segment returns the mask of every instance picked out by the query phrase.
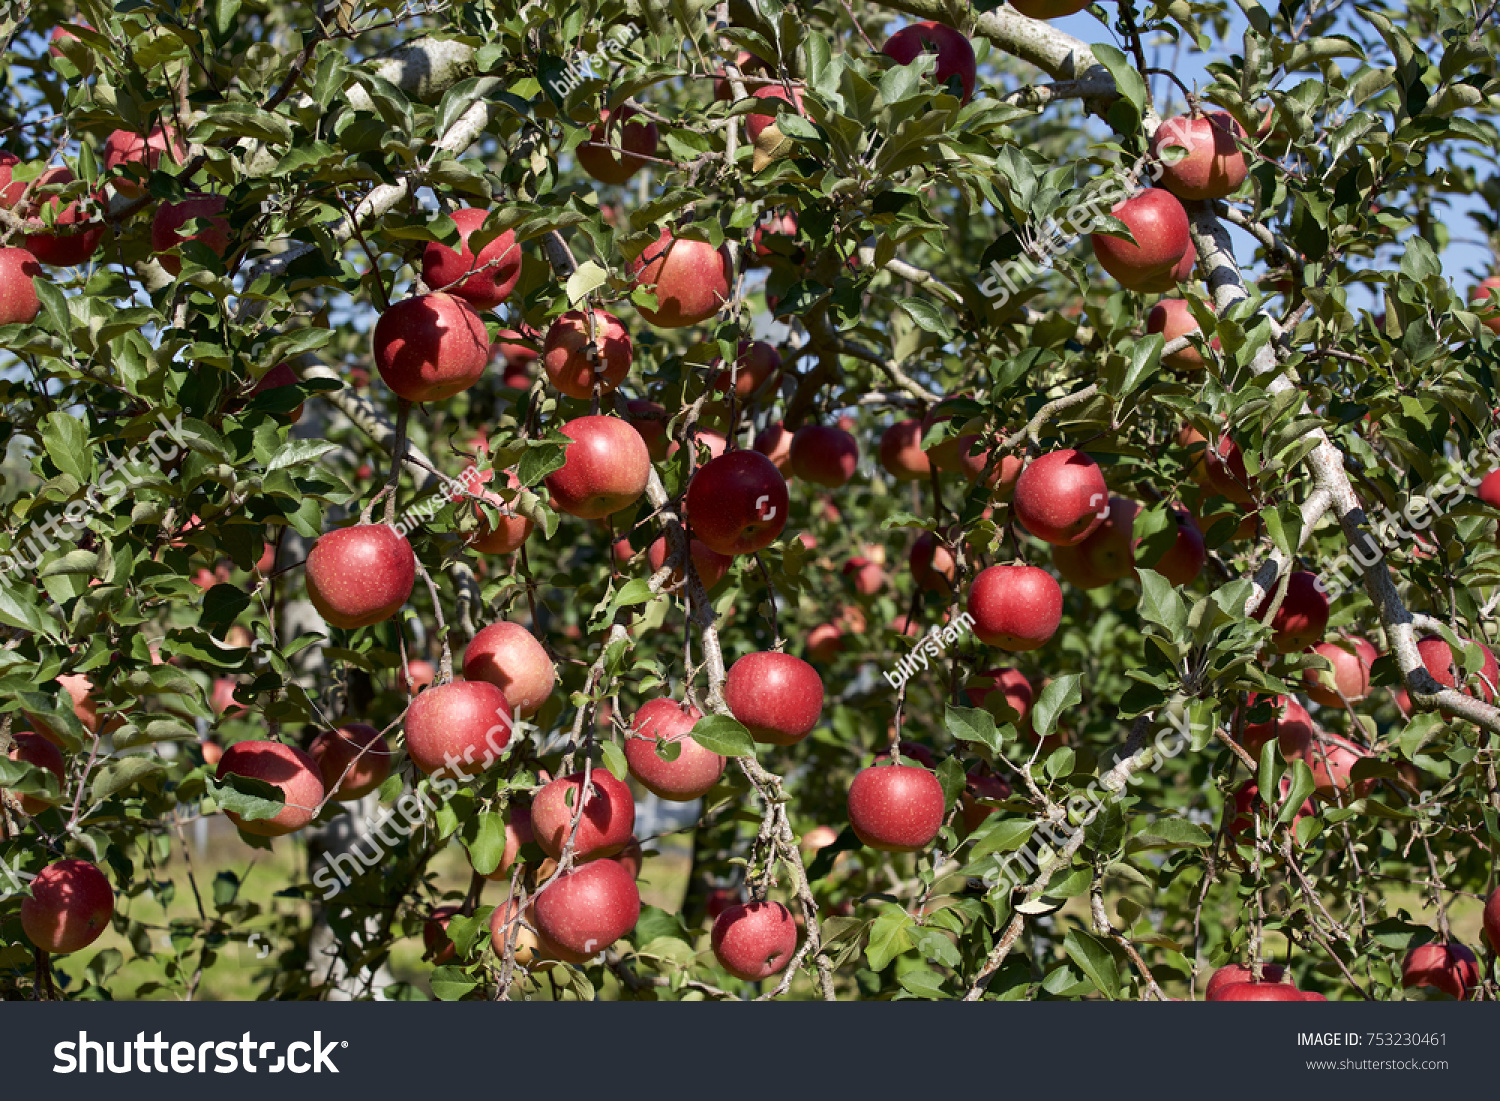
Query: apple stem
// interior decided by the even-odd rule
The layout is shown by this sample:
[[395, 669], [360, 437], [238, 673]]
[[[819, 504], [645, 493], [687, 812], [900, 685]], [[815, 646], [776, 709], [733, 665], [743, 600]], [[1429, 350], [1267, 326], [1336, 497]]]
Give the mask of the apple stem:
[[402, 467], [406, 456], [408, 437], [408, 426], [412, 404], [409, 400], [403, 398], [399, 400], [396, 428], [396, 435], [391, 454], [391, 466], [387, 484], [390, 494], [386, 502], [384, 522], [388, 525], [394, 525], [399, 481]]

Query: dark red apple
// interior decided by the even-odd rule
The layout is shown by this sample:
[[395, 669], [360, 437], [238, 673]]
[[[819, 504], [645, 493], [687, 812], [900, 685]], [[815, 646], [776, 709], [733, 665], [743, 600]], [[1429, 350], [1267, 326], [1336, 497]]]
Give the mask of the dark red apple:
[[496, 686], [484, 681], [455, 680], [420, 692], [408, 707], [405, 718], [405, 736], [407, 752], [414, 765], [425, 775], [441, 774], [451, 780], [472, 778], [494, 765], [509, 741], [513, 728], [513, 713], [504, 693]]
[[[774, 100], [791, 108], [794, 113], [805, 114], [803, 99], [801, 89], [794, 86], [790, 99], [782, 84], [767, 84], [750, 90], [751, 97], [761, 100]], [[766, 130], [775, 129], [777, 136], [776, 141], [779, 145], [780, 130], [775, 127], [776, 114], [751, 113], [744, 116], [747, 135], [753, 144], [759, 144], [760, 137]], [[777, 107], [773, 109], [778, 112], [785, 108]]]
[[[1217, 1000], [1215, 995], [1221, 988], [1236, 983], [1251, 982], [1253, 978], [1252, 969], [1238, 964], [1230, 964], [1218, 969], [1210, 978], [1204, 992], [1204, 1000], [1209, 1001]], [[1268, 983], [1280, 983], [1285, 974], [1285, 967], [1272, 963], [1265, 963], [1262, 967], [1262, 981]]]
[[328, 532], [317, 540], [307, 558], [305, 573], [309, 598], [322, 617], [333, 626], [348, 630], [380, 623], [396, 614], [410, 596], [416, 576], [416, 560], [409, 542], [392, 527], [384, 524], [363, 524]]
[[546, 886], [539, 894], [534, 905], [535, 924], [543, 950], [570, 962], [581, 963], [602, 951], [634, 929], [640, 913], [640, 896], [633, 877], [621, 864], [611, 860], [597, 860], [578, 867]]
[[634, 503], [644, 492], [651, 471], [651, 460], [644, 440], [627, 421], [603, 415], [590, 415], [573, 419], [559, 430], [572, 441], [566, 448], [564, 466], [546, 477], [546, 483], [561, 511], [585, 519], [597, 519], [621, 510]]
[[965, 833], [971, 833], [990, 816], [996, 812], [996, 808], [985, 805], [981, 800], [1003, 801], [1011, 795], [1010, 785], [1002, 778], [988, 772], [971, 771], [967, 774], [965, 790], [961, 798], [961, 816]]
[[[1295, 571], [1291, 575], [1283, 601], [1272, 621], [1273, 634], [1271, 642], [1277, 653], [1288, 653], [1306, 649], [1322, 639], [1326, 631], [1330, 611], [1326, 596], [1319, 588], [1317, 576], [1307, 571]], [[1256, 619], [1262, 619], [1269, 608], [1275, 593], [1274, 589], [1269, 591], [1255, 612]]]
[[855, 588], [861, 595], [870, 596], [880, 591], [886, 581], [884, 571], [879, 563], [862, 556], [854, 556], [847, 561], [841, 571], [844, 576], [851, 577]]
[[462, 669], [465, 680], [487, 682], [502, 690], [513, 713], [526, 718], [535, 714], [551, 696], [557, 679], [555, 666], [545, 649], [532, 633], [522, 625], [506, 621], [500, 621], [485, 627], [475, 635], [464, 651]]
[[1500, 887], [1489, 896], [1483, 911], [1483, 926], [1485, 935], [1493, 952], [1500, 954]]
[[858, 446], [853, 437], [842, 429], [826, 425], [807, 425], [796, 430], [791, 445], [790, 461], [793, 474], [802, 480], [832, 488], [843, 487], [854, 474], [858, 464]]
[[922, 450], [923, 422], [913, 419], [906, 419], [891, 425], [882, 436], [879, 448], [879, 455], [882, 466], [899, 481], [912, 481], [925, 480], [930, 477], [931, 463], [928, 454]]
[[1135, 243], [1100, 233], [1091, 234], [1091, 239], [1097, 259], [1103, 268], [1127, 289], [1142, 290], [1148, 285], [1170, 278], [1183, 258], [1190, 243], [1188, 218], [1181, 202], [1169, 192], [1160, 188], [1149, 188], [1112, 207], [1111, 214], [1128, 228]]
[[126, 165], [133, 166], [143, 175], [158, 168], [162, 155], [170, 150], [171, 159], [180, 164], [187, 160], [187, 146], [174, 127], [155, 126], [144, 139], [139, 133], [117, 129], [107, 136], [102, 147], [104, 169], [110, 173], [116, 173], [111, 181], [119, 194], [132, 199], [139, 198], [145, 193], [140, 183], [129, 175], [118, 173]]
[[[1148, 313], [1146, 332], [1162, 334], [1165, 343], [1201, 329], [1197, 320], [1192, 314], [1187, 302], [1179, 298], [1167, 298], [1157, 303]], [[1162, 363], [1170, 369], [1181, 371], [1199, 371], [1206, 365], [1202, 352], [1195, 347], [1189, 347], [1162, 357]]]
[[1214, 997], [1204, 999], [1214, 1001], [1297, 1002], [1305, 1000], [1301, 992], [1292, 984], [1277, 982], [1242, 982], [1225, 984], [1217, 990]]
[[[1253, 837], [1253, 806], [1259, 794], [1258, 784], [1252, 780], [1244, 783], [1237, 791], [1234, 798], [1236, 815], [1227, 827], [1229, 834], [1236, 837], [1242, 834]], [[1316, 806], [1310, 798], [1293, 814], [1293, 827], [1304, 818], [1316, 814]], [[1283, 776], [1280, 786], [1281, 798], [1284, 799], [1290, 789], [1291, 781], [1289, 776]]]
[[784, 477], [791, 473], [790, 466], [790, 451], [793, 434], [785, 430], [780, 421], [769, 425], [758, 433], [753, 443], [753, 449], [769, 458], [776, 468]]
[[424, 922], [423, 929], [424, 954], [423, 959], [436, 967], [452, 962], [456, 954], [456, 947], [452, 942], [447, 931], [452, 918], [462, 913], [460, 907], [452, 905], [435, 908]]
[[997, 694], [1019, 717], [1013, 721], [1019, 733], [1029, 734], [1031, 728], [1030, 715], [1035, 696], [1034, 689], [1029, 681], [1018, 669], [1007, 667], [993, 670], [971, 677], [966, 692], [971, 706], [993, 710]]
[[[725, 577], [733, 562], [732, 557], [713, 551], [699, 540], [693, 538], [690, 542], [690, 552], [693, 563], [706, 589], [711, 589]], [[666, 561], [668, 548], [665, 536], [659, 538], [650, 545], [647, 552], [647, 560], [653, 574], [662, 568]], [[684, 578], [683, 572], [679, 567], [670, 575], [669, 583], [673, 585], [680, 584]]]
[[[497, 472], [492, 469], [482, 472], [477, 478], [479, 485], [470, 490], [481, 495], [487, 503], [500, 510], [502, 514], [498, 526], [492, 527], [477, 501], [473, 504], [474, 511], [479, 520], [479, 528], [469, 544], [480, 553], [502, 555], [512, 553], [525, 543], [534, 529], [534, 522], [517, 512], [499, 493], [481, 487], [493, 480]], [[513, 470], [504, 473], [507, 486], [513, 490], [521, 490], [521, 485]]]
[[1037, 649], [1050, 639], [1059, 625], [1062, 608], [1062, 594], [1056, 580], [1039, 568], [1017, 563], [990, 567], [982, 571], [973, 581], [967, 599], [967, 612], [974, 620], [973, 633], [988, 645], [1015, 652]]
[[601, 396], [613, 392], [627, 375], [633, 359], [633, 348], [628, 332], [618, 318], [602, 309], [594, 309], [591, 333], [588, 317], [582, 311], [574, 310], [561, 315], [548, 330], [541, 359], [549, 380], [556, 389], [567, 396], [587, 400], [592, 397], [597, 382]]
[[1098, 528], [1109, 514], [1109, 494], [1102, 471], [1092, 457], [1073, 449], [1062, 449], [1033, 459], [1017, 478], [1012, 506], [1018, 521], [1032, 534], [1050, 544], [1064, 546], [1078, 544]]
[[506, 230], [481, 249], [476, 257], [468, 243], [471, 236], [482, 228], [489, 214], [487, 210], [461, 207], [450, 215], [458, 229], [460, 247], [458, 251], [438, 242], [427, 242], [422, 255], [423, 280], [431, 289], [460, 297], [479, 310], [492, 310], [507, 299], [520, 278], [523, 256], [512, 230]]
[[[300, 381], [296, 373], [289, 364], [283, 363], [275, 366], [257, 381], [251, 392], [251, 397], [273, 390], [289, 386], [296, 386]], [[296, 423], [300, 421], [305, 408], [305, 403], [299, 403], [296, 407], [284, 416], [287, 423]]]
[[730, 668], [724, 687], [724, 700], [734, 717], [746, 727], [755, 741], [764, 744], [790, 746], [802, 741], [820, 720], [824, 696], [823, 681], [813, 666], [795, 656], [773, 652], [757, 652], [740, 657]]
[[490, 343], [483, 321], [468, 302], [452, 294], [436, 293], [416, 296], [397, 302], [381, 314], [374, 328], [373, 343], [376, 366], [386, 385], [401, 398], [417, 403], [440, 401], [470, 388], [480, 379], [490, 359]]
[[[1282, 696], [1271, 697], [1272, 717], [1269, 721], [1245, 724], [1241, 734], [1241, 746], [1257, 760], [1264, 745], [1273, 738], [1278, 740], [1283, 755], [1288, 761], [1304, 756], [1314, 737], [1314, 728], [1311, 716], [1294, 698]], [[1247, 702], [1247, 708], [1253, 710], [1262, 697], [1251, 695]]]
[[862, 770], [851, 784], [848, 796], [848, 816], [854, 832], [867, 847], [886, 852], [913, 852], [926, 848], [938, 834], [944, 818], [944, 796], [942, 787], [934, 774], [923, 767], [907, 765], [877, 765]]
[[627, 402], [627, 420], [636, 430], [646, 445], [651, 461], [663, 461], [668, 455], [667, 415], [665, 409], [657, 403], [640, 399], [632, 399]]
[[[767, 342], [742, 339], [739, 343], [733, 378], [735, 394], [742, 401], [750, 398], [781, 370], [782, 360], [778, 351]], [[731, 371], [717, 366], [719, 361], [715, 360], [717, 373], [712, 384], [716, 390], [727, 393], [731, 384]]]
[[[715, 786], [725, 767], [725, 758], [705, 748], [691, 737], [691, 729], [703, 715], [696, 707], [684, 706], [673, 700], [664, 698], [648, 701], [637, 711], [625, 744], [625, 754], [630, 773], [642, 786], [664, 800], [675, 802], [689, 802], [702, 796]], [[666, 760], [660, 750], [671, 745], [679, 747], [675, 760]]]
[[[151, 226], [152, 247], [163, 269], [175, 276], [181, 273], [181, 259], [174, 250], [187, 241], [199, 241], [222, 259], [232, 241], [230, 222], [225, 214], [226, 200], [222, 195], [197, 194], [177, 203], [166, 203], [158, 207]], [[206, 227], [187, 234], [180, 232], [186, 225], [195, 220], [206, 221]]]
[[908, 562], [913, 578], [919, 587], [926, 590], [944, 593], [950, 591], [956, 578], [957, 563], [952, 553], [933, 532], [924, 532], [914, 541], [908, 556]]
[[55, 955], [69, 954], [90, 946], [108, 927], [114, 912], [113, 892], [105, 875], [93, 864], [83, 860], [67, 859], [55, 862], [42, 869], [29, 884], [29, 894], [21, 900], [20, 911], [22, 930], [36, 948]]
[[748, 982], [758, 982], [782, 971], [795, 953], [798, 939], [797, 925], [788, 909], [778, 901], [759, 901], [729, 906], [715, 918], [711, 935], [712, 950], [720, 965], [733, 976]]
[[356, 802], [380, 787], [391, 773], [391, 750], [385, 737], [375, 727], [362, 723], [350, 723], [333, 730], [325, 730], [314, 739], [307, 752], [316, 763], [328, 798], [337, 802]]
[[[1466, 694], [1475, 695], [1487, 702], [1493, 702], [1500, 685], [1500, 667], [1489, 648], [1480, 644], [1483, 655], [1483, 665], [1478, 674], [1465, 674], [1447, 642], [1435, 635], [1418, 641], [1418, 651], [1429, 674], [1443, 686], [1452, 688], [1457, 687]], [[1446, 709], [1443, 716], [1452, 718]]]
[[1468, 993], [1481, 985], [1481, 974], [1477, 957], [1468, 947], [1458, 943], [1441, 944], [1431, 943], [1411, 950], [1403, 962], [1403, 987], [1431, 986], [1440, 990], [1457, 1000], [1465, 1000]]
[[73, 266], [84, 263], [94, 255], [105, 232], [105, 226], [86, 210], [79, 200], [71, 201], [60, 209], [61, 199], [54, 195], [48, 197], [48, 191], [72, 183], [76, 176], [65, 166], [49, 167], [31, 182], [12, 181], [11, 165], [18, 162], [14, 158], [0, 164], [0, 205], [13, 209], [18, 216], [34, 220], [43, 218], [43, 206], [51, 208], [50, 222], [55, 226], [68, 228], [74, 231], [60, 233], [44, 230], [26, 234], [20, 243], [40, 262], [55, 266]]
[[589, 140], [577, 147], [576, 155], [579, 166], [592, 178], [606, 184], [623, 185], [648, 162], [645, 158], [655, 158], [659, 137], [655, 123], [649, 120], [637, 120], [638, 111], [627, 105], [615, 110], [601, 109], [599, 122], [592, 127]]
[[1160, 574], [1176, 587], [1182, 587], [1190, 584], [1199, 576], [1206, 561], [1206, 549], [1202, 533], [1190, 514], [1184, 510], [1173, 508], [1172, 513], [1177, 526], [1177, 537], [1172, 547], [1154, 564], [1147, 567]]
[[[635, 806], [629, 787], [602, 768], [592, 768], [589, 773], [590, 790], [583, 797], [582, 814], [574, 840], [575, 859], [588, 861], [617, 854], [631, 838], [635, 821]], [[584, 785], [584, 773], [578, 772], [550, 781], [538, 792], [532, 803], [532, 826], [537, 843], [548, 856], [558, 860], [570, 833]]]
[[783, 531], [788, 517], [789, 497], [785, 480], [770, 459], [756, 451], [736, 450], [714, 459], [695, 472], [686, 495], [686, 514], [695, 535], [709, 548], [721, 554], [734, 555], [753, 553], [770, 545]]
[[734, 272], [726, 245], [716, 249], [706, 242], [676, 237], [670, 229], [663, 227], [657, 241], [648, 246], [629, 266], [637, 287], [655, 294], [657, 306], [637, 309], [651, 325], [663, 328], [683, 328], [703, 322], [717, 314], [730, 298]]
[[246, 833], [258, 836], [277, 837], [300, 830], [312, 822], [325, 798], [325, 790], [317, 762], [301, 749], [278, 741], [253, 740], [237, 742], [225, 750], [217, 766], [216, 777], [219, 781], [232, 774], [265, 781], [281, 791], [284, 807], [272, 818], [248, 821], [231, 811], [225, 811], [226, 816]]
[[973, 49], [967, 37], [954, 28], [938, 22], [926, 21], [907, 25], [890, 37], [882, 48], [882, 53], [904, 66], [909, 64], [924, 52], [936, 54], [935, 81], [940, 85], [951, 87], [951, 82], [958, 82], [961, 103], [968, 103], [974, 92], [976, 76], [976, 61]]
[[1338, 792], [1351, 791], [1351, 798], [1358, 798], [1367, 793], [1373, 782], [1368, 780], [1351, 786], [1351, 770], [1358, 761], [1368, 755], [1364, 749], [1337, 735], [1327, 734], [1321, 740], [1315, 737], [1304, 752], [1304, 758], [1312, 772], [1318, 797], [1330, 802], [1336, 801]]

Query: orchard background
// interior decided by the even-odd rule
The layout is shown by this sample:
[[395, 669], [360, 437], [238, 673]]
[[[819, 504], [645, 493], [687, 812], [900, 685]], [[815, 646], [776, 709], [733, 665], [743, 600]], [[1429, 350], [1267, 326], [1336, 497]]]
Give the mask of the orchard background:
[[1217, 968], [1245, 999], [1495, 998], [1497, 848], [1496, 570], [1495, 313], [1484, 296], [1500, 218], [1496, 3], [1095, 3], [842, 2], [132, 3], [7, 8], [0, 233], [0, 296], [5, 461], [0, 513], [0, 988], [8, 998], [1200, 998]]

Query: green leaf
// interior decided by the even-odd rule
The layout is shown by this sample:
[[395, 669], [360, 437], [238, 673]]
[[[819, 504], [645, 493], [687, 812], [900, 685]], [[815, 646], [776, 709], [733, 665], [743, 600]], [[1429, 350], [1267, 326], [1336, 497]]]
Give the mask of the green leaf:
[[1101, 993], [1111, 1000], [1117, 1000], [1119, 996], [1119, 973], [1113, 954], [1100, 939], [1079, 929], [1073, 929], [1068, 932], [1064, 942], [1065, 952]]
[[1292, 762], [1292, 779], [1289, 793], [1276, 815], [1276, 822], [1282, 824], [1290, 822], [1316, 788], [1315, 780], [1309, 766], [1301, 759]]
[[71, 318], [67, 301], [61, 290], [49, 280], [37, 279], [32, 281], [36, 293], [51, 324], [55, 331], [66, 340], [70, 340], [71, 326]]
[[1160, 369], [1161, 350], [1164, 345], [1164, 340], [1160, 334], [1150, 334], [1132, 341], [1130, 348], [1129, 365], [1120, 388], [1120, 397], [1133, 391], [1143, 381], [1155, 375]]
[[951, 809], [964, 790], [967, 782], [967, 778], [963, 767], [956, 757], [947, 757], [937, 768], [936, 773], [944, 792], [944, 803], [945, 813]]
[[1279, 782], [1284, 771], [1284, 763], [1278, 754], [1279, 743], [1277, 738], [1271, 738], [1261, 750], [1258, 772], [1258, 787], [1262, 797], [1269, 803], [1273, 797], [1270, 793], [1279, 792]]
[[755, 756], [755, 744], [748, 730], [736, 720], [728, 716], [710, 715], [699, 720], [692, 729], [692, 736], [701, 745], [713, 752], [726, 757]]
[[93, 453], [89, 441], [87, 428], [83, 422], [65, 412], [57, 411], [45, 417], [42, 438], [43, 446], [54, 465], [62, 472], [71, 475], [81, 484], [86, 484], [91, 480], [94, 466]]
[[1162, 817], [1146, 826], [1142, 832], [1131, 838], [1130, 845], [1132, 851], [1165, 848], [1207, 848], [1212, 842], [1212, 836], [1201, 827], [1183, 817]]
[[1051, 735], [1056, 726], [1058, 718], [1064, 709], [1075, 706], [1082, 701], [1081, 674], [1068, 674], [1054, 678], [1043, 690], [1032, 711], [1033, 728], [1038, 738], [1045, 738]]
[[569, 277], [566, 284], [566, 291], [570, 305], [577, 306], [585, 296], [606, 284], [608, 275], [605, 269], [592, 260], [585, 260]]
[[1164, 627], [1173, 638], [1180, 637], [1185, 629], [1187, 618], [1187, 611], [1180, 595], [1167, 579], [1154, 571], [1146, 569], [1138, 570], [1142, 588], [1141, 602], [1138, 609], [1141, 617], [1147, 621]]
[[207, 789], [221, 810], [232, 811], [246, 821], [254, 821], [273, 818], [285, 807], [283, 791], [265, 780], [230, 773], [225, 775], [222, 782], [211, 776], [206, 778]]
[[471, 864], [475, 872], [486, 876], [494, 872], [500, 865], [506, 845], [506, 832], [504, 817], [496, 812], [483, 812], [478, 815], [473, 838], [467, 845]]
[[1096, 58], [1111, 74], [1121, 95], [1136, 109], [1137, 115], [1144, 111], [1146, 88], [1144, 79], [1121, 50], [1108, 44], [1096, 43], [1090, 45]]
[[998, 754], [1002, 746], [993, 715], [983, 709], [957, 706], [950, 704], [945, 707], [944, 719], [946, 729], [956, 740], [983, 745]]
[[461, 968], [454, 966], [443, 966], [434, 970], [429, 981], [433, 995], [440, 1000], [449, 1001], [457, 1001], [476, 988], [479, 984], [468, 976]]
[[878, 972], [888, 966], [895, 958], [913, 947], [911, 931], [915, 924], [910, 914], [900, 907], [887, 903], [882, 906], [882, 911], [871, 926], [866, 952], [866, 957], [871, 969]]
[[627, 780], [629, 770], [625, 755], [619, 745], [613, 742], [603, 742], [602, 747], [602, 752], [605, 765], [610, 774], [623, 783]]
[[105, 766], [96, 773], [91, 788], [91, 801], [98, 803], [134, 784], [150, 774], [163, 770], [166, 766], [154, 757], [140, 756], [130, 756]]
[[899, 300], [898, 305], [907, 313], [920, 328], [940, 336], [945, 340], [952, 341], [953, 334], [941, 312], [928, 302], [913, 298]]
[[934, 1000], [942, 999], [949, 996], [942, 989], [943, 976], [927, 968], [917, 968], [902, 975], [899, 981], [903, 989], [919, 997]]

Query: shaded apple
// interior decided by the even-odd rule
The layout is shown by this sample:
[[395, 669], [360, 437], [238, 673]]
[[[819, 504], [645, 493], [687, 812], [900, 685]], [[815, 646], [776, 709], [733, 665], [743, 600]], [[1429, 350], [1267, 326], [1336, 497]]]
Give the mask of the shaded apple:
[[724, 687], [724, 700], [734, 717], [748, 729], [753, 739], [762, 744], [793, 745], [803, 740], [820, 720], [825, 689], [820, 676], [812, 666], [795, 656], [776, 652], [759, 652], [742, 656], [730, 667]]
[[881, 52], [901, 65], [908, 65], [923, 53], [936, 54], [936, 64], [933, 77], [937, 84], [952, 88], [952, 82], [957, 82], [961, 103], [968, 103], [974, 92], [976, 76], [976, 61], [973, 49], [967, 37], [952, 27], [932, 20], [907, 24], [887, 40]]
[[686, 514], [695, 536], [711, 549], [725, 556], [752, 553], [770, 545], [784, 529], [788, 515], [789, 497], [785, 481], [770, 459], [756, 451], [736, 450], [714, 459], [695, 472], [686, 495]]
[[325, 798], [325, 790], [317, 762], [301, 749], [278, 741], [251, 740], [236, 743], [225, 750], [218, 763], [215, 777], [220, 781], [232, 774], [265, 781], [280, 790], [284, 806], [274, 817], [256, 820], [244, 820], [233, 811], [225, 811], [226, 817], [247, 834], [266, 837], [277, 837], [300, 830], [312, 822]]
[[29, 883], [29, 892], [20, 902], [21, 927], [28, 940], [39, 950], [57, 955], [76, 952], [93, 944], [109, 925], [114, 911], [114, 895], [106, 876], [93, 864], [83, 860], [67, 859], [48, 864]]
[[656, 124], [648, 119], [638, 118], [639, 112], [626, 104], [613, 111], [600, 109], [600, 121], [591, 128], [589, 139], [577, 147], [576, 155], [579, 166], [592, 178], [606, 184], [623, 185], [648, 162], [646, 158], [655, 158], [659, 137]]
[[570, 397], [586, 400], [592, 398], [596, 383], [602, 396], [613, 392], [627, 375], [632, 362], [633, 350], [629, 334], [618, 318], [602, 309], [594, 309], [591, 333], [588, 315], [578, 310], [569, 311], [558, 318], [548, 330], [541, 359], [549, 380], [558, 391]]
[[391, 752], [388, 742], [378, 729], [365, 723], [350, 723], [320, 733], [309, 746], [308, 754], [317, 764], [321, 778], [329, 799], [338, 802], [357, 801], [380, 787], [391, 773]]
[[589, 415], [577, 418], [563, 425], [560, 431], [572, 441], [566, 448], [563, 467], [547, 476], [546, 483], [561, 511], [585, 519], [598, 519], [632, 505], [644, 492], [651, 468], [651, 460], [644, 440], [627, 421], [603, 415]]
[[478, 310], [493, 310], [510, 296], [520, 277], [523, 257], [512, 230], [507, 229], [482, 248], [476, 256], [469, 246], [469, 239], [483, 226], [490, 211], [474, 208], [459, 208], [449, 215], [458, 228], [460, 250], [455, 250], [436, 241], [426, 243], [422, 256], [423, 281], [434, 290], [461, 297]]
[[[637, 711], [625, 742], [625, 756], [631, 775], [647, 790], [667, 801], [686, 802], [699, 798], [715, 786], [725, 767], [725, 758], [709, 750], [692, 738], [691, 731], [702, 714], [697, 708], [664, 698], [647, 701]], [[676, 746], [676, 759], [666, 760], [662, 750]]]
[[776, 901], [757, 901], [746, 904], [731, 905], [715, 918], [711, 935], [711, 947], [720, 965], [733, 976], [747, 982], [758, 982], [782, 971], [795, 953], [798, 939], [797, 925], [787, 907]]
[[1062, 595], [1056, 580], [1039, 568], [1018, 563], [988, 567], [973, 580], [967, 599], [967, 612], [974, 620], [973, 633], [988, 645], [1015, 652], [1037, 649], [1046, 643], [1056, 631], [1061, 619]]
[[471, 388], [481, 377], [490, 359], [490, 342], [483, 321], [467, 301], [449, 293], [435, 293], [410, 297], [394, 304], [381, 314], [372, 332], [376, 367], [387, 386], [400, 397], [416, 403], [440, 401]]
[[319, 613], [330, 625], [348, 630], [380, 623], [396, 614], [410, 596], [416, 576], [416, 560], [409, 542], [392, 527], [382, 524], [363, 524], [332, 531], [318, 538], [306, 560], [305, 574], [309, 598]]
[[413, 764], [425, 775], [441, 774], [451, 780], [475, 777], [494, 765], [509, 742], [513, 727], [512, 711], [504, 693], [496, 686], [484, 681], [455, 680], [446, 684], [425, 689], [416, 696], [407, 709], [404, 726], [407, 752]]
[[825, 425], [805, 425], [797, 430], [792, 439], [790, 457], [791, 468], [795, 476], [803, 480], [831, 488], [839, 488], [846, 484], [856, 471], [858, 463], [858, 446], [853, 437], [841, 428]]

